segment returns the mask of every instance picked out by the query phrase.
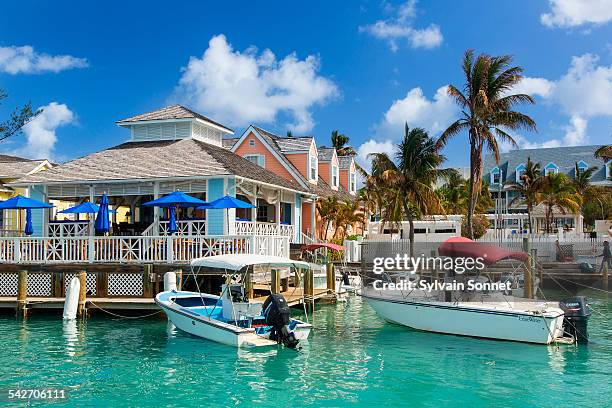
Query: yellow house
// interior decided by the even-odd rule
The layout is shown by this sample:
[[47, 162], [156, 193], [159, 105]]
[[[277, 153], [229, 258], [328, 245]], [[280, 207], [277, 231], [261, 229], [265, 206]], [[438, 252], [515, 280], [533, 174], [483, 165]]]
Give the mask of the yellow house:
[[[49, 169], [54, 166], [48, 159], [42, 159], [34, 160], [13, 156], [0, 154], [0, 202], [19, 194], [28, 196], [27, 189], [14, 187], [10, 187], [6, 184], [16, 181], [25, 176]], [[11, 236], [20, 235], [23, 229], [25, 221], [24, 216], [19, 214], [19, 210], [5, 210], [0, 212], [0, 236]]]

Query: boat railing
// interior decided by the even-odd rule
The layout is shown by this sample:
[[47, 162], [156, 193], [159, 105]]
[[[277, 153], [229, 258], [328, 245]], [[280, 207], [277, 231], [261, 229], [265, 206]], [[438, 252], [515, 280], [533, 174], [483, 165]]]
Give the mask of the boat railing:
[[213, 235], [190, 236], [168, 235], [166, 236], [96, 236], [58, 237], [22, 237], [0, 238], [0, 263], [44, 264], [49, 263], [131, 263], [135, 264], [152, 263], [189, 263], [193, 258], [225, 254], [257, 254], [289, 257], [289, 238], [275, 236]]

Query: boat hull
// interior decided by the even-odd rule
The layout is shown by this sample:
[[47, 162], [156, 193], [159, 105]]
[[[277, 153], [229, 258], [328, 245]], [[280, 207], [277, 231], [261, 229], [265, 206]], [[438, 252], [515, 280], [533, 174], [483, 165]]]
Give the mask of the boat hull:
[[563, 335], [563, 313], [549, 313], [537, 315], [528, 313], [497, 310], [438, 302], [418, 302], [363, 296], [379, 316], [389, 322], [425, 331], [448, 334], [502, 340], [542, 344], [549, 344]]
[[[192, 335], [220, 343], [236, 347], [250, 347], [273, 346], [277, 345], [277, 342], [256, 333], [254, 329], [250, 328], [242, 328], [213, 319], [194, 312], [188, 308], [179, 306], [174, 303], [167, 300], [161, 300], [159, 294], [155, 301], [164, 311], [171, 322], [179, 329]], [[301, 341], [308, 339], [312, 325], [298, 321], [293, 330], [296, 338]]]

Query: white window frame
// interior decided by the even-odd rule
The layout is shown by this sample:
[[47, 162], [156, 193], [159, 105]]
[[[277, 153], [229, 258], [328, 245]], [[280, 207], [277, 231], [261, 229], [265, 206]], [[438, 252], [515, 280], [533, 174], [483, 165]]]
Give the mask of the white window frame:
[[331, 168], [331, 176], [332, 186], [337, 188], [339, 185], [339, 167], [336, 165], [332, 165]]
[[251, 138], [248, 143], [250, 144], [248, 145], [252, 147], [256, 145], [254, 138]]
[[523, 181], [521, 177], [526, 170], [526, 167], [524, 163], [520, 163], [515, 169], [515, 173], [516, 175], [515, 179], [517, 183], [522, 183]]
[[[318, 159], [316, 156], [309, 154], [308, 172], [308, 176], [309, 180], [314, 181], [318, 180]], [[314, 171], [314, 178], [313, 175], [313, 169]]]
[[[554, 174], [558, 174], [559, 170], [558, 166], [555, 163], [551, 162], [547, 164], [544, 169], [544, 176], [548, 176], [551, 172]], [[549, 167], [550, 165], [555, 166], [553, 167]]]
[[[490, 173], [490, 184], [493, 185], [497, 184], [501, 184], [502, 180], [502, 172], [500, 168], [498, 167], [496, 167], [492, 169]], [[497, 183], [495, 180], [495, 176], [497, 175], [499, 176], [499, 180]], [[497, 173], [495, 173], [495, 170], [497, 170]]]
[[609, 160], [605, 162], [605, 171], [606, 179], [610, 179], [611, 177], [611, 172], [612, 160]]
[[356, 192], [356, 172], [349, 172], [349, 191], [352, 192]]
[[[242, 157], [261, 167], [265, 168], [265, 156], [260, 154], [246, 154]], [[248, 158], [256, 158], [256, 161], [253, 161]]]
[[578, 169], [583, 172], [587, 170], [588, 170], [588, 162], [587, 164], [584, 160], [580, 160], [577, 164]]

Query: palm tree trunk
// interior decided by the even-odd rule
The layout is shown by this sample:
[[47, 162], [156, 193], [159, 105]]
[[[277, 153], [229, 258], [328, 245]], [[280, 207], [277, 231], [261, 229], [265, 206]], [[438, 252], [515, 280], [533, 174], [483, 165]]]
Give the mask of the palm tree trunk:
[[482, 146], [476, 146], [472, 147], [470, 154], [470, 177], [469, 190], [468, 192], [469, 196], [467, 216], [468, 237], [474, 240], [473, 223], [473, 218], [480, 191], [482, 180]]
[[404, 210], [409, 223], [409, 254], [411, 258], [414, 258], [414, 219], [411, 211], [410, 210], [407, 200], [404, 200]]
[[531, 212], [532, 210], [531, 205], [528, 204], [527, 207], [528, 218], [529, 228], [529, 233], [530, 235], [533, 234], [532, 221], [531, 216]]

